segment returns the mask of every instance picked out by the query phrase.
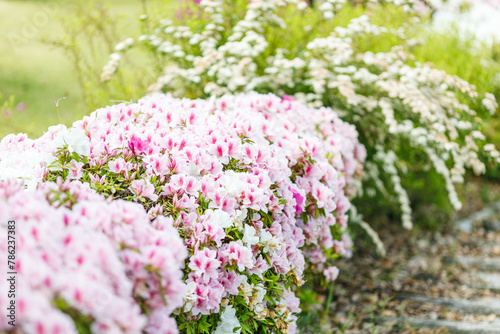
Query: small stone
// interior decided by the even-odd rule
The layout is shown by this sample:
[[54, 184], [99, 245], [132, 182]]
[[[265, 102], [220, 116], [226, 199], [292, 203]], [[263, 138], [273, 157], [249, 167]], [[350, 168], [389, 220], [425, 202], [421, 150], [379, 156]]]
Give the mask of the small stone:
[[366, 301], [367, 301], [373, 304], [377, 303], [379, 299], [377, 294], [369, 294], [364, 297]]
[[486, 231], [491, 232], [499, 232], [500, 230], [500, 221], [494, 220], [487, 220], [483, 222], [483, 226]]
[[490, 255], [500, 255], [500, 246], [493, 246], [491, 249], [490, 253], [492, 254]]
[[384, 310], [382, 313], [382, 316], [386, 316], [395, 317], [397, 315], [395, 311], [387, 309], [388, 310]]
[[472, 231], [472, 227], [473, 223], [472, 220], [465, 218], [467, 219], [463, 219], [456, 222], [455, 225], [458, 230], [468, 233], [471, 233]]
[[425, 239], [421, 239], [417, 241], [417, 246], [419, 249], [423, 249], [424, 250], [428, 248], [430, 243], [429, 244], [429, 240]]

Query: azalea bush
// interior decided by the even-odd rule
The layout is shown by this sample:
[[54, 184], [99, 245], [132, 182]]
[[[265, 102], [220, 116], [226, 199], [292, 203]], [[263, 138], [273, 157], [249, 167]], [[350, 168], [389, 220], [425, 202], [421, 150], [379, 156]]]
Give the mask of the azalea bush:
[[[129, 268], [130, 274], [144, 279], [134, 283], [134, 296], [148, 317], [146, 331], [153, 333], [169, 333], [172, 327], [169, 316], [172, 311], [182, 333], [255, 333], [296, 333], [295, 321], [301, 309], [293, 291], [304, 283], [304, 277], [320, 274], [322, 282], [335, 280], [339, 272], [333, 261], [340, 256], [350, 256], [352, 244], [347, 229], [349, 198], [357, 190], [366, 152], [357, 140], [358, 134], [353, 126], [344, 122], [329, 108], [311, 109], [292, 98], [252, 93], [205, 100], [176, 99], [168, 95], [156, 94], [131, 104], [119, 104], [96, 111], [68, 129], [62, 125], [51, 127], [40, 139], [32, 140], [23, 135], [9, 135], [0, 142], [0, 170], [22, 178], [28, 187], [42, 189], [48, 184], [84, 185], [107, 197], [109, 207], [72, 205], [76, 214], [93, 221], [96, 227], [116, 221], [123, 215], [129, 224], [159, 233], [172, 233], [172, 239], [177, 236], [169, 230], [174, 225], [188, 250], [182, 273], [185, 285], [183, 289], [166, 280], [167, 272], [179, 268], [160, 256], [164, 242], [141, 238], [134, 230], [114, 234], [124, 249], [121, 258]], [[151, 226], [144, 221], [145, 213], [136, 219], [126, 205], [129, 201], [141, 204], [151, 221]], [[138, 253], [126, 251], [128, 237], [145, 243], [145, 250], [131, 242]], [[171, 247], [179, 253], [182, 259], [182, 246]], [[31, 161], [18, 158], [29, 153]], [[65, 199], [72, 200], [76, 195], [65, 195]], [[58, 204], [60, 195], [51, 196]], [[54, 220], [62, 224], [68, 219]], [[181, 292], [183, 297], [180, 305], [178, 299]]]
[[[173, 310], [182, 305], [185, 288], [181, 268], [188, 252], [169, 218], [159, 217], [151, 221], [141, 205], [121, 200], [110, 201], [90, 188], [89, 184], [69, 180], [64, 182], [60, 179], [39, 185], [35, 191], [25, 191], [21, 182], [12, 179], [8, 181], [0, 181], [0, 228], [5, 237], [12, 226], [8, 221], [14, 221], [16, 246], [15, 269], [11, 270], [17, 272], [17, 309], [15, 330], [6, 322], [10, 319], [4, 316], [0, 322], [0, 330], [4, 333], [12, 333], [20, 331], [24, 333], [171, 333], [176, 332], [176, 322], [170, 316]], [[10, 302], [5, 293], [0, 298], [0, 306], [6, 310]], [[4, 255], [8, 254], [6, 241], [1, 241], [0, 249]], [[7, 269], [7, 256], [1, 256], [0, 264]]]
[[[117, 45], [102, 73], [101, 80], [112, 82], [128, 51], [142, 48], [154, 62], [156, 77], [149, 87], [150, 92], [170, 92], [176, 96], [200, 97], [219, 96], [228, 93], [253, 91], [292, 96], [312, 107], [328, 106], [336, 109], [343, 120], [355, 125], [368, 152], [363, 190], [358, 202], [361, 208], [370, 205], [374, 196], [382, 196], [386, 202], [397, 201], [404, 227], [412, 227], [412, 207], [404, 179], [414, 180], [427, 175], [437, 175], [438, 191], [446, 191], [448, 199], [454, 209], [461, 209], [461, 204], [456, 191], [456, 185], [462, 183], [467, 169], [479, 175], [485, 171], [485, 163], [498, 163], [499, 152], [484, 140], [482, 119], [495, 112], [497, 104], [492, 94], [478, 95], [473, 86], [457, 77], [415, 61], [405, 48], [418, 41], [406, 39], [405, 29], [418, 22], [427, 8], [416, 1], [398, 2], [407, 13], [402, 25], [389, 27], [371, 22], [368, 12], [344, 6], [344, 1], [317, 1], [312, 9], [303, 1], [242, 1], [203, 0], [195, 3], [185, 2], [175, 18], [164, 15], [162, 11], [142, 16], [143, 25], [142, 34], [127, 39]], [[371, 52], [373, 44], [384, 39], [394, 41], [387, 50]], [[368, 3], [368, 10], [376, 12], [381, 10], [378, 4]], [[347, 13], [360, 15], [345, 22]]]

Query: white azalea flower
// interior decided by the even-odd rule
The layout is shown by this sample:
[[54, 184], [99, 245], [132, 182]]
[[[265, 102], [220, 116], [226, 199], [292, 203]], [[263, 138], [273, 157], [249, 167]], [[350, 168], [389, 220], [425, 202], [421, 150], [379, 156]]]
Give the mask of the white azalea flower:
[[185, 312], [189, 312], [192, 308], [196, 299], [196, 282], [191, 282], [186, 285], [186, 293], [184, 299], [185, 304], [184, 306], [184, 310]]
[[237, 173], [230, 171], [224, 174], [219, 180], [220, 184], [224, 187], [227, 192], [236, 198], [241, 194], [241, 184], [240, 177]]
[[221, 315], [221, 319], [216, 329], [212, 334], [226, 334], [241, 333], [241, 329], [239, 329], [234, 333], [234, 329], [241, 326], [239, 321], [236, 316], [236, 310], [230, 305], [225, 308], [225, 309]]
[[259, 242], [259, 238], [256, 234], [256, 231], [254, 227], [250, 225], [245, 225], [244, 230], [244, 232], [243, 241], [247, 247], [249, 247], [258, 243]]
[[245, 208], [242, 209], [244, 210], [236, 210], [236, 213], [234, 217], [233, 215], [233, 222], [234, 226], [239, 227], [241, 227], [243, 223], [243, 222], [247, 217], [247, 209]]
[[263, 251], [264, 253], [268, 253], [271, 249], [279, 246], [279, 242], [277, 238], [273, 236], [270, 232], [263, 230], [262, 230], [260, 234], [260, 243], [264, 246]]
[[254, 293], [257, 303], [261, 303], [263, 301], [267, 291], [265, 287], [261, 282], [254, 287]]
[[70, 153], [75, 152], [80, 155], [86, 156], [90, 155], [90, 141], [89, 139], [83, 130], [74, 128], [69, 130], [62, 130], [54, 140], [55, 147], [60, 148], [66, 144]]
[[232, 226], [233, 223], [230, 215], [224, 211], [219, 209], [215, 210], [210, 209], [205, 211], [205, 215], [206, 214], [210, 215], [210, 220], [214, 222], [218, 225], [223, 228], [227, 228]]
[[44, 168], [54, 161], [54, 157], [48, 153], [40, 152], [35, 149], [28, 149], [21, 152], [3, 152], [0, 161], [0, 180], [15, 179], [22, 179], [27, 189], [34, 190], [42, 177]]
[[254, 285], [248, 283], [248, 277], [244, 275], [241, 275], [241, 282], [239, 288], [240, 289], [245, 300], [248, 304], [250, 302], [250, 298], [253, 294], [253, 291]]
[[200, 173], [202, 169], [202, 167], [201, 167], [195, 163], [194, 162], [190, 162], [188, 165], [188, 169], [187, 174], [191, 176], [198, 177], [200, 176]]

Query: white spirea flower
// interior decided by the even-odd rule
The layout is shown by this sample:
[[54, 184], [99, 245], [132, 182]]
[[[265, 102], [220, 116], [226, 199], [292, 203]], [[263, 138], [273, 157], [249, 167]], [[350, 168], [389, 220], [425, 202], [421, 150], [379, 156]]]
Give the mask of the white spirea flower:
[[221, 319], [216, 330], [212, 334], [224, 334], [241, 333], [241, 329], [234, 331], [235, 328], [240, 327], [240, 323], [236, 316], [236, 310], [229, 304], [221, 314]]
[[109, 56], [110, 60], [114, 61], [118, 61], [121, 60], [121, 55], [118, 53], [113, 53]]
[[304, 10], [308, 8], [308, 4], [305, 2], [299, 2], [297, 5], [297, 9], [300, 10]]
[[483, 106], [493, 115], [498, 107], [498, 103], [496, 102], [495, 97], [493, 94], [489, 93], [487, 93], [482, 101]]
[[491, 151], [495, 150], [495, 146], [492, 144], [488, 144], [484, 145], [483, 149], [486, 151]]

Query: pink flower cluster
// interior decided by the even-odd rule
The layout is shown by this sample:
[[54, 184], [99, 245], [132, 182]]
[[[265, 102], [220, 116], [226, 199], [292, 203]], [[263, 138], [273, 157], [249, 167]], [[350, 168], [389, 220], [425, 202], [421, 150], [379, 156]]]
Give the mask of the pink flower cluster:
[[[17, 275], [17, 328], [26, 333], [50, 333], [59, 334], [78, 333], [74, 318], [78, 314], [79, 326], [86, 326], [94, 333], [177, 333], [176, 321], [170, 317], [172, 311], [183, 303], [184, 289], [181, 267], [187, 252], [176, 230], [167, 218], [160, 217], [151, 223], [142, 206], [121, 200], [108, 201], [90, 189], [89, 185], [75, 181], [71, 182], [45, 183], [33, 192], [24, 191], [18, 181], [0, 181], [0, 227], [3, 237], [7, 235], [7, 221], [14, 220], [16, 224], [17, 253], [15, 262]], [[4, 294], [0, 294], [0, 307], [5, 310], [9, 302]], [[10, 329], [5, 316], [0, 319], [0, 331]], [[7, 242], [1, 241], [0, 248], [2, 254], [7, 254]], [[6, 256], [0, 258], [0, 265], [7, 269]]]
[[[183, 291], [173, 283], [153, 280], [154, 274], [164, 277], [173, 277], [167, 270], [177, 270], [178, 264], [173, 266], [156, 251], [163, 243], [142, 252], [124, 251], [120, 257], [135, 275], [145, 280], [133, 283], [137, 296], [153, 310], [161, 309], [162, 299], [156, 292], [166, 290], [169, 295], [168, 305], [182, 306], [174, 311], [180, 324], [194, 326], [203, 317], [207, 322], [228, 319], [226, 323], [211, 323], [212, 329], [232, 327], [244, 313], [267, 327], [271, 322], [280, 331], [294, 332], [298, 301], [288, 287], [302, 284], [303, 273], [310, 268], [322, 273], [335, 254], [349, 255], [351, 243], [346, 231], [347, 213], [350, 207], [348, 196], [355, 191], [356, 181], [366, 154], [363, 146], [358, 143], [356, 129], [344, 122], [329, 108], [311, 109], [292, 99], [253, 93], [207, 100], [177, 99], [165, 94], [146, 97], [133, 104], [121, 104], [98, 110], [75, 124], [69, 131], [62, 127], [53, 127], [42, 137], [30, 143], [30, 149], [53, 154], [53, 158], [41, 161], [35, 175], [43, 175], [38, 181], [49, 181], [61, 177], [70, 180], [77, 179], [111, 198], [120, 198], [141, 203], [147, 210], [157, 232], [175, 225], [189, 252], [189, 258], [184, 269], [186, 291], [180, 304], [174, 291]], [[0, 143], [0, 150], [16, 151], [16, 140], [25, 141], [23, 136], [9, 136]], [[148, 320], [161, 327], [173, 308], [169, 308], [162, 312], [153, 313]], [[71, 145], [56, 147], [50, 143], [61, 136], [61, 130]], [[87, 205], [85, 212], [91, 212], [104, 220], [115, 214], [104, 210], [100, 214]], [[144, 269], [144, 253], [156, 270]], [[120, 235], [123, 242], [136, 234]], [[334, 278], [330, 270], [326, 270], [328, 280]]]
[[[362, 164], [366, 157], [366, 150], [357, 140], [358, 134], [353, 126], [344, 122], [329, 108], [322, 108], [315, 110], [306, 107], [286, 95], [282, 100], [271, 94], [261, 95], [252, 93], [236, 97], [223, 97], [220, 101], [220, 109], [232, 102], [233, 108], [240, 110], [252, 109], [261, 112], [265, 119], [261, 126], [261, 131], [268, 140], [278, 145], [284, 152], [292, 170], [292, 176], [298, 189], [290, 188], [295, 204], [296, 214], [301, 214], [304, 209], [309, 214], [307, 219], [297, 221], [305, 236], [306, 242], [304, 253], [307, 260], [315, 264], [316, 271], [322, 271], [327, 259], [325, 250], [333, 248], [342, 256], [349, 256], [352, 243], [347, 233], [339, 240], [334, 240], [330, 228], [335, 225], [339, 225], [343, 231], [347, 223], [347, 213], [350, 208], [349, 196], [353, 195], [356, 190], [356, 182], [362, 171]], [[314, 210], [320, 210], [321, 214], [317, 216]], [[300, 163], [306, 161], [305, 167]]]

